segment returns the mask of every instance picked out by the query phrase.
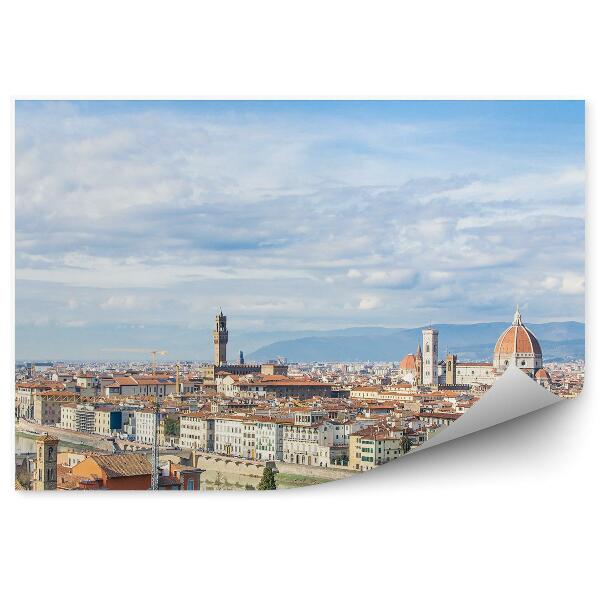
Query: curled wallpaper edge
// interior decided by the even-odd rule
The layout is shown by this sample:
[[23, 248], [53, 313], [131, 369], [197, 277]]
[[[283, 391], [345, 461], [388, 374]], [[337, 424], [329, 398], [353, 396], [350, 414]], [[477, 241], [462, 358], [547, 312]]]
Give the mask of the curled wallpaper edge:
[[556, 403], [563, 399], [538, 384], [525, 374], [516, 366], [512, 366], [499, 378], [489, 391], [484, 394], [479, 401], [457, 420], [421, 445], [415, 448], [415, 452], [423, 450], [476, 432], [519, 417], [526, 414]]

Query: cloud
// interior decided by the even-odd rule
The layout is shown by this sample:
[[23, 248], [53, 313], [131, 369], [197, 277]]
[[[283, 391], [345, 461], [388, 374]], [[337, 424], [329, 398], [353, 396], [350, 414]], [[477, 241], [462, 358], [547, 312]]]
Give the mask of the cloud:
[[375, 296], [367, 296], [360, 299], [358, 306], [359, 310], [372, 310], [377, 308], [382, 305], [381, 299]]
[[[532, 318], [583, 318], [584, 224], [584, 169], [579, 154], [553, 141], [549, 148], [541, 147], [536, 135], [506, 150], [473, 140], [473, 134], [491, 123], [372, 120], [368, 124], [338, 115], [256, 114], [242, 110], [188, 113], [151, 108], [119, 112], [83, 110], [77, 103], [48, 103], [16, 108], [16, 240], [17, 322], [25, 323], [45, 315], [52, 321], [205, 324], [210, 328], [212, 315], [219, 304], [254, 328], [330, 327], [363, 324], [412, 325], [430, 321], [466, 321], [510, 318], [516, 301], [529, 301]], [[523, 140], [527, 132], [520, 126], [514, 140]]]
[[585, 292], [585, 280], [583, 274], [571, 273], [567, 273], [560, 276], [548, 276], [542, 281], [541, 286], [544, 289], [566, 295], [583, 295]]

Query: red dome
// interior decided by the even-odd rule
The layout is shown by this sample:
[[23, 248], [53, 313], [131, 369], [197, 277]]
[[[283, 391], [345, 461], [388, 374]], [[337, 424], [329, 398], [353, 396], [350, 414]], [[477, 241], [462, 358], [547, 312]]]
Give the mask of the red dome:
[[532, 354], [538, 356], [542, 355], [541, 347], [537, 339], [533, 333], [523, 325], [518, 308], [512, 325], [505, 330], [499, 337], [494, 350], [494, 355], [503, 354]]
[[404, 357], [400, 363], [399, 368], [405, 370], [413, 370], [416, 368], [416, 364], [415, 357], [413, 354], [409, 354]]
[[535, 372], [535, 379], [546, 379], [550, 380], [550, 377], [547, 371], [543, 368], [540, 369]]

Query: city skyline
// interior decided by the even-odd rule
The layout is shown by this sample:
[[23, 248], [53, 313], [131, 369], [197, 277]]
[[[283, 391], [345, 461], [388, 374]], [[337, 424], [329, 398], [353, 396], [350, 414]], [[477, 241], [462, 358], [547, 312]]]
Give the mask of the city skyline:
[[95, 346], [95, 334], [131, 330], [132, 341], [142, 328], [177, 331], [180, 335], [209, 330], [218, 305], [235, 315], [238, 331], [327, 330], [355, 326], [415, 327], [427, 324], [505, 321], [520, 302], [532, 323], [584, 319], [584, 102], [52, 102], [16, 102], [16, 306], [17, 356], [45, 355], [57, 336], [69, 342], [69, 356], [97, 354], [106, 344]]

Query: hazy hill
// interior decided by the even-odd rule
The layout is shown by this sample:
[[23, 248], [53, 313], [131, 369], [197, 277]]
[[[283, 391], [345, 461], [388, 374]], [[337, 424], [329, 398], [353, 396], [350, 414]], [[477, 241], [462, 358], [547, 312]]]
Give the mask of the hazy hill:
[[[321, 332], [317, 335], [300, 335], [292, 339], [281, 340], [268, 344], [249, 354], [248, 359], [255, 361], [262, 361], [285, 355], [289, 361], [397, 361], [410, 352], [414, 352], [421, 338], [421, 328], [403, 329], [371, 328], [352, 328], [338, 331]], [[439, 332], [439, 349], [442, 354], [448, 350], [470, 360], [482, 360], [491, 358], [496, 339], [510, 323], [495, 322], [460, 325], [440, 324], [433, 325]], [[534, 332], [541, 344], [546, 359], [584, 358], [584, 324], [577, 322], [557, 322], [528, 325], [529, 329]]]

